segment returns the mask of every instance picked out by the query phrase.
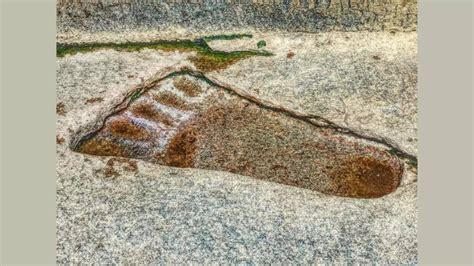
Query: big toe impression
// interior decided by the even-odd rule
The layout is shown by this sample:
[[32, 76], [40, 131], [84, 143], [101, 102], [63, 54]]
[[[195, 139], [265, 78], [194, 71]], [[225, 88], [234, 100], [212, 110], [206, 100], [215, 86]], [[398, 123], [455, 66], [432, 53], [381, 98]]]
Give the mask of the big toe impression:
[[283, 111], [270, 108], [254, 98], [247, 98], [191, 75], [178, 75], [162, 80], [130, 101], [127, 107], [109, 116], [104, 122], [104, 126], [87, 138], [82, 139], [76, 149], [80, 152], [93, 155], [131, 157], [170, 166], [226, 171], [268, 181], [314, 190], [333, 195], [360, 198], [371, 198], [380, 197], [392, 192], [399, 186], [403, 171], [403, 165], [397, 157], [383, 149], [342, 134], [333, 129], [318, 127]]

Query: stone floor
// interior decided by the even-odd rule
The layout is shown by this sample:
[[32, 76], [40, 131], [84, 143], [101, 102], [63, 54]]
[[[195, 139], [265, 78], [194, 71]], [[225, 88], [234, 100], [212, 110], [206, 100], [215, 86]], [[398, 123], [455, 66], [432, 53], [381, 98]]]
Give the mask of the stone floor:
[[[237, 61], [223, 69], [200, 72], [191, 59], [196, 53], [145, 49], [133, 53], [107, 49], [57, 58], [57, 205], [57, 263], [251, 263], [417, 263], [417, 197], [416, 168], [411, 164], [416, 155], [416, 56], [417, 52], [416, 33], [402, 33], [336, 32], [315, 34], [274, 32], [270, 33], [254, 33], [252, 38], [228, 41], [212, 41], [208, 44], [215, 50], [231, 51], [257, 49], [257, 41], [265, 40], [265, 49], [275, 55], [268, 57], [250, 57]], [[376, 150], [396, 150], [399, 161], [403, 169], [399, 187], [387, 195], [371, 199], [341, 197], [327, 191], [259, 177], [244, 171], [231, 171], [227, 168], [211, 167], [201, 164], [176, 166], [197, 168], [178, 168], [154, 163], [139, 156], [114, 157], [85, 154], [74, 151], [81, 139], [90, 132], [98, 129], [110, 114], [114, 114], [121, 103], [136, 91], [183, 69], [194, 71], [218, 85], [268, 106], [281, 108], [300, 117], [311, 118], [313, 123], [329, 122], [338, 129], [358, 133], [350, 136], [330, 130], [330, 134], [339, 134], [348, 141], [372, 147]], [[284, 118], [283, 137], [292, 144], [294, 132], [302, 132], [296, 122]], [[325, 150], [337, 151], [346, 146], [329, 141]], [[222, 135], [213, 133], [202, 139], [217, 142]], [[318, 138], [324, 130], [311, 128], [307, 131]], [[323, 178], [322, 173], [313, 176], [306, 184], [311, 184]], [[90, 41], [102, 40], [103, 33], [86, 37]], [[239, 102], [228, 96], [234, 110], [240, 110]], [[234, 135], [228, 133], [230, 144], [239, 143]], [[323, 156], [325, 162], [334, 162], [337, 157]], [[247, 129], [264, 122], [249, 123]], [[255, 164], [256, 158], [253, 154], [248, 161]], [[265, 117], [272, 114], [253, 112]], [[245, 159], [245, 154], [236, 157]]]

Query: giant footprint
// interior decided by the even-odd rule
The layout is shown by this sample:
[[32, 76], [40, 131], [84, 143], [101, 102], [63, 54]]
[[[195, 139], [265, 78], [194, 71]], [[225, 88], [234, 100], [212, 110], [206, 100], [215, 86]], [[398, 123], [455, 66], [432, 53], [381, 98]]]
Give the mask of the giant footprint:
[[378, 146], [363, 142], [343, 134], [332, 128], [319, 127], [305, 121], [271, 109], [222, 88], [185, 72], [179, 72], [158, 81], [144, 89], [133, 94], [124, 107], [109, 115], [104, 121], [102, 127], [85, 136], [73, 147], [76, 151], [92, 155], [136, 158], [168, 166], [226, 171], [255, 178], [303, 188], [339, 196], [361, 198], [377, 198], [393, 192], [399, 185], [404, 172], [404, 166], [397, 156]]

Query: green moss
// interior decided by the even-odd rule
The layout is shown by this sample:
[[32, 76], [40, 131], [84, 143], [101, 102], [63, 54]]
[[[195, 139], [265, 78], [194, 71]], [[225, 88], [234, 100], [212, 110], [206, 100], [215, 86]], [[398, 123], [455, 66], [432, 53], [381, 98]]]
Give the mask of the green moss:
[[405, 155], [400, 153], [401, 152], [394, 148], [392, 148], [388, 150], [389, 153], [395, 156], [399, 157], [404, 158], [406, 163], [411, 166], [415, 168], [419, 167], [418, 166], [417, 158], [416, 157], [408, 156]]
[[143, 49], [151, 49], [169, 51], [179, 51], [183, 52], [190, 51], [194, 51], [197, 55], [189, 59], [196, 64], [197, 68], [203, 71], [210, 71], [224, 68], [237, 61], [251, 56], [270, 56], [274, 54], [266, 51], [255, 50], [224, 52], [225, 51], [216, 51], [209, 47], [206, 40], [211, 40], [222, 39], [229, 40], [238, 38], [251, 37], [251, 35], [239, 34], [241, 35], [225, 35], [209, 36], [194, 40], [182, 40], [147, 42], [110, 43], [93, 43], [81, 44], [57, 45], [57, 57], [62, 57], [68, 54], [72, 54], [90, 52], [102, 49], [113, 49], [119, 51], [126, 51], [128, 52], [139, 51]]
[[200, 70], [205, 72], [224, 69], [230, 65], [240, 60], [253, 56], [271, 56], [272, 54], [268, 52], [252, 51], [238, 51], [228, 52], [214, 51], [210, 53], [198, 53], [198, 55], [194, 57], [190, 58], [191, 62]]
[[132, 95], [130, 99], [133, 101], [137, 99], [141, 96], [141, 92], [139, 91], [135, 91]]
[[266, 46], [266, 42], [263, 40], [262, 40], [258, 42], [257, 45], [257, 46], [259, 49]]
[[57, 56], [62, 57], [68, 54], [72, 54], [90, 52], [102, 49], [113, 49], [119, 51], [126, 51], [128, 52], [139, 51], [146, 48], [150, 49], [169, 50], [195, 50], [202, 51], [210, 49], [205, 42], [200, 39], [195, 41], [189, 40], [163, 41], [149, 42], [138, 42], [116, 43], [95, 43], [75, 44], [57, 45]]
[[254, 37], [250, 34], [232, 34], [228, 35], [216, 35], [206, 36], [202, 38], [202, 39], [206, 41], [221, 40], [231, 40], [247, 38], [251, 38]]

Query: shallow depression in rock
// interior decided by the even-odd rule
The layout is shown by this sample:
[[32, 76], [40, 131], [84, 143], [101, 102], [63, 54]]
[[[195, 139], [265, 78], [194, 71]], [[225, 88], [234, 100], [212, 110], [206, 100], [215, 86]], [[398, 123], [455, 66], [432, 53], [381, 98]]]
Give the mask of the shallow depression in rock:
[[137, 97], [132, 97], [127, 107], [108, 117], [104, 122], [104, 126], [87, 138], [82, 139], [75, 150], [86, 154], [135, 158], [170, 166], [226, 171], [259, 179], [312, 190], [339, 196], [359, 198], [374, 198], [383, 196], [395, 191], [399, 185], [404, 169], [402, 164], [396, 156], [376, 146], [366, 144], [339, 133], [333, 129], [318, 127], [280, 111], [275, 111], [254, 99], [250, 99], [237, 95], [190, 75], [177, 75], [160, 81]]

